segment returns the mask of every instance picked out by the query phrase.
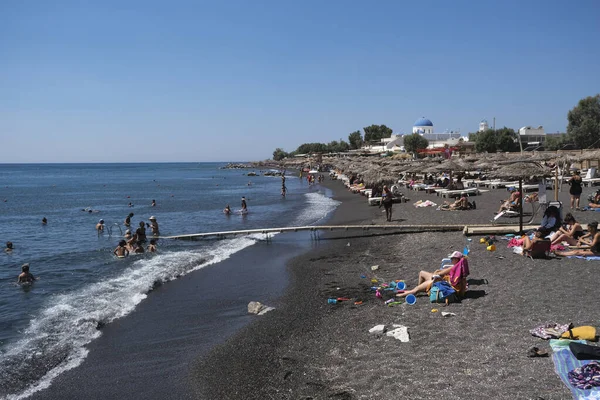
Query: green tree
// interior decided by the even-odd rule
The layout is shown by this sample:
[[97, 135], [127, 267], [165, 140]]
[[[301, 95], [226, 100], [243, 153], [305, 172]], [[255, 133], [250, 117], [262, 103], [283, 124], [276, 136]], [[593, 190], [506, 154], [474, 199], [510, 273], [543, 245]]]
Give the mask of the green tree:
[[429, 144], [428, 140], [422, 136], [416, 133], [404, 136], [404, 146], [406, 151], [410, 153], [416, 153], [420, 149], [426, 149]]
[[364, 138], [365, 142], [379, 142], [383, 138], [389, 138], [393, 132], [393, 130], [385, 125], [373, 125], [363, 128], [365, 133]]
[[476, 139], [475, 146], [477, 152], [484, 152], [495, 153], [498, 147], [497, 143], [497, 139], [495, 131], [491, 129], [486, 130], [486, 131], [478, 133]]
[[600, 147], [600, 94], [584, 98], [579, 101], [578, 105], [568, 112], [568, 123], [567, 132], [571, 141], [579, 148]]
[[336, 141], [333, 141], [327, 144], [328, 152], [334, 152], [336, 153], [341, 152], [345, 152], [349, 150], [350, 146], [347, 142], [346, 142], [342, 140], [340, 142]]
[[353, 149], [359, 149], [362, 147], [363, 143], [363, 139], [359, 130], [354, 132], [350, 133], [348, 138], [349, 140], [350, 148]]
[[326, 144], [322, 143], [306, 143], [301, 145], [297, 148], [296, 153], [301, 154], [323, 153], [329, 152]]
[[289, 154], [282, 149], [277, 147], [273, 153], [273, 160], [278, 161], [279, 161], [289, 156]]
[[497, 148], [504, 152], [514, 152], [520, 150], [520, 145], [519, 147], [517, 132], [511, 128], [504, 127], [495, 131], [497, 142]]

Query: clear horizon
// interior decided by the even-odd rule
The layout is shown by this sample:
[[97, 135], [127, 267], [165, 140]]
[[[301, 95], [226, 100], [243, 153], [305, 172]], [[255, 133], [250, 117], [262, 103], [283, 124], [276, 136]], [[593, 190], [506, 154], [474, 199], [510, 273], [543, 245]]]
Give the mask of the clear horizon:
[[436, 132], [459, 130], [465, 135], [476, 130], [481, 119], [496, 120], [496, 127], [544, 126], [547, 133], [566, 132], [568, 111], [582, 98], [600, 93], [600, 53], [593, 51], [600, 39], [600, 3], [590, 0], [569, 4], [557, 1], [507, 1], [500, 3], [458, 1], [450, 3], [428, 2], [406, 4], [390, 0], [372, 4], [340, 1], [291, 3], [230, 1], [225, 3], [134, 1], [125, 4], [111, 0], [94, 5], [65, 0], [50, 3], [4, 2], [0, 5], [0, 141], [0, 163], [220, 162], [224, 159], [260, 160], [270, 158], [276, 146], [292, 152], [302, 143], [347, 140], [348, 134], [372, 124], [385, 124], [398, 133], [410, 133], [413, 122], [423, 116], [433, 121]]

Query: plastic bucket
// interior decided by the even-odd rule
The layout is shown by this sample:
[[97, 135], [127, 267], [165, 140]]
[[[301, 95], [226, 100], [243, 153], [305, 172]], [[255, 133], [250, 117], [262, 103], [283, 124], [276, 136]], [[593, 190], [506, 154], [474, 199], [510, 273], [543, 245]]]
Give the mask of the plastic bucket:
[[397, 290], [405, 290], [406, 288], [405, 282], [401, 281], [399, 282], [397, 282], [396, 285]]
[[410, 294], [405, 297], [405, 299], [407, 304], [411, 305], [415, 304], [417, 300], [415, 295], [411, 294]]

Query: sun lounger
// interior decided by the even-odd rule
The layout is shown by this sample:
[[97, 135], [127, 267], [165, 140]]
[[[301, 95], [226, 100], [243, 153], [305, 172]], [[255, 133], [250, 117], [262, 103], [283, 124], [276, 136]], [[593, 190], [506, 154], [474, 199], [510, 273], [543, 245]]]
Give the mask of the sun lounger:
[[[530, 184], [526, 185], [522, 185], [523, 192], [535, 192], [539, 190], [539, 184]], [[550, 189], [551, 188], [547, 185], [546, 184], [546, 189]], [[517, 187], [518, 189], [518, 186]]]
[[424, 190], [427, 185], [423, 184], [413, 184], [412, 189], [412, 190], [417, 191]]
[[479, 190], [476, 188], [468, 188], [470, 189], [456, 190], [447, 190], [443, 192], [440, 193], [441, 196], [446, 198], [453, 197], [459, 197], [463, 195], [461, 194], [465, 194], [468, 196], [474, 196], [479, 194]]
[[381, 201], [382, 201], [382, 197], [370, 197], [368, 200], [368, 204], [372, 206], [379, 205], [380, 205]]
[[592, 186], [596, 185], [600, 183], [600, 178], [591, 178], [587, 179], [582, 179], [582, 182], [584, 186]]

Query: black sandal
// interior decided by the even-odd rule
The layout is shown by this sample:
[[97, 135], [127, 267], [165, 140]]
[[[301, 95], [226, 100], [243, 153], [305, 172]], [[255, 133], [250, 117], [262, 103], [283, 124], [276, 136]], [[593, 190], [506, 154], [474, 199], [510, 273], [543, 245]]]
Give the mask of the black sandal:
[[549, 355], [549, 353], [545, 350], [540, 349], [537, 347], [533, 347], [528, 350], [528, 357], [548, 357]]

